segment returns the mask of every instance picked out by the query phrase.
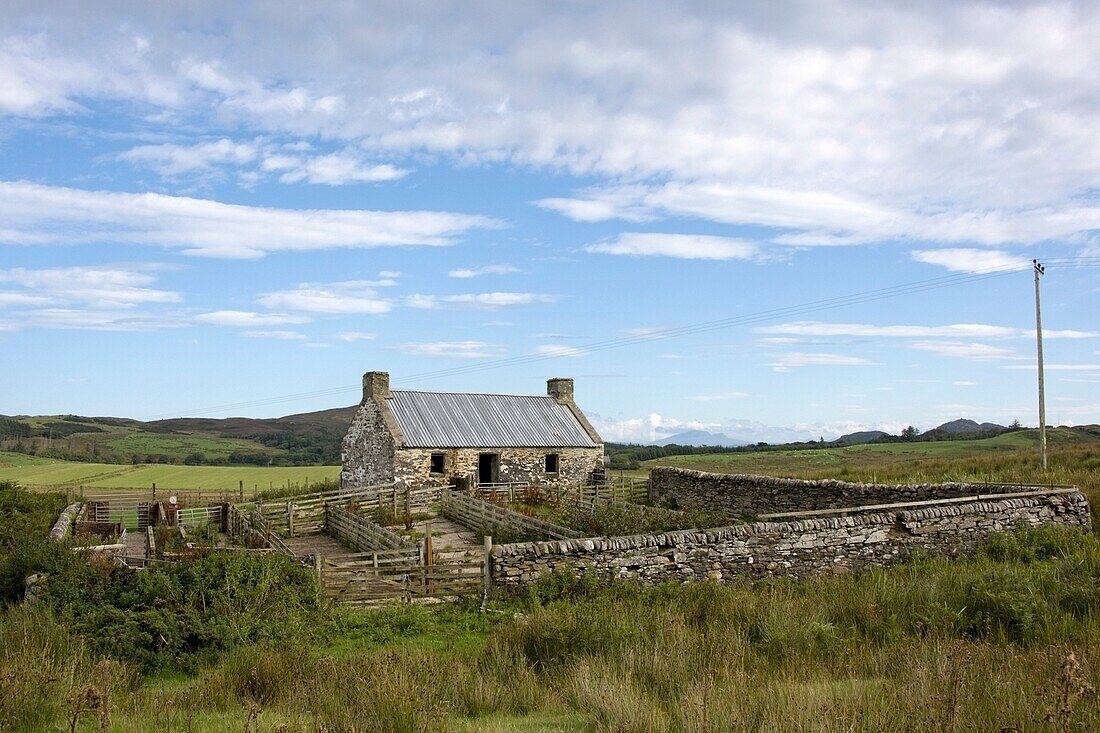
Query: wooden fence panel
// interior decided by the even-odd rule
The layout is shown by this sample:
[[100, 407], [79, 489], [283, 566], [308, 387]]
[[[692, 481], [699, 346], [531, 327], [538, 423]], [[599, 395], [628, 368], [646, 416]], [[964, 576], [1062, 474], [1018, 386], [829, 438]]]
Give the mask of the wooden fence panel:
[[405, 549], [415, 546], [407, 539], [371, 521], [340, 506], [330, 504], [325, 507], [324, 528], [327, 534], [364, 551], [395, 549]]
[[322, 583], [327, 596], [346, 604], [362, 605], [385, 600], [454, 597], [479, 594], [484, 587], [484, 561], [461, 563], [434, 563], [430, 565], [412, 563], [375, 567], [332, 562], [326, 559], [321, 564]]
[[582, 535], [575, 530], [517, 512], [479, 498], [448, 489], [443, 492], [441, 502], [443, 515], [473, 529], [483, 529], [491, 533], [495, 531], [520, 532], [544, 536], [550, 539], [577, 539]]
[[430, 509], [439, 499], [440, 487], [412, 487], [388, 484], [351, 491], [329, 491], [272, 501], [257, 501], [255, 507], [267, 520], [272, 527], [283, 533], [306, 534], [322, 532], [324, 527], [324, 508], [326, 503], [340, 504], [346, 506], [354, 504], [360, 512], [385, 508], [400, 516], [407, 512], [413, 514]]
[[215, 506], [183, 508], [177, 511], [177, 522], [180, 526], [195, 527], [211, 523], [220, 523], [222, 520], [222, 505], [213, 505]]

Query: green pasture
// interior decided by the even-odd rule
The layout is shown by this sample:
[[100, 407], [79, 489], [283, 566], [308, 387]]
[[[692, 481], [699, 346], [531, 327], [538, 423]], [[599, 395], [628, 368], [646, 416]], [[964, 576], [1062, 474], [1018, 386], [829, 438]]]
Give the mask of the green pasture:
[[155, 482], [159, 489], [235, 489], [242, 481], [246, 488], [263, 489], [294, 484], [314, 483], [326, 479], [337, 479], [340, 466], [255, 467], [249, 466], [194, 466], [151, 464], [138, 465], [81, 463], [41, 458], [18, 453], [0, 452], [0, 481], [12, 480], [29, 487], [148, 488]]
[[214, 459], [223, 459], [233, 452], [254, 453], [268, 455], [277, 455], [284, 452], [263, 445], [255, 441], [249, 440], [197, 435], [160, 434], [136, 431], [119, 434], [115, 434], [103, 441], [113, 454], [124, 457], [132, 454], [147, 455], [165, 455], [175, 458], [184, 458], [195, 453], [202, 453], [207, 460]]
[[1040, 471], [1036, 431], [1022, 431], [980, 440], [872, 444], [799, 450], [748, 452], [670, 456], [643, 463], [644, 472], [655, 466], [672, 466], [719, 473], [746, 473], [810, 479], [833, 479], [862, 482], [918, 483], [943, 481], [1066, 484], [1079, 486], [1094, 500], [1100, 499], [1100, 440], [1078, 430], [1055, 428], [1048, 432], [1049, 471]]

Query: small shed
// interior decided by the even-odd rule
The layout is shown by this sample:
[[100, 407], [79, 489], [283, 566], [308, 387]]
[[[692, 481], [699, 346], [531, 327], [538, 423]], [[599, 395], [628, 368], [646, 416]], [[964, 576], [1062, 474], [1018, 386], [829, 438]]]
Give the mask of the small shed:
[[573, 400], [573, 379], [548, 379], [546, 395], [458, 393], [390, 389], [388, 372], [367, 372], [363, 378], [363, 398], [343, 443], [341, 487], [352, 488], [396, 481], [418, 485], [454, 483], [458, 479], [468, 479], [474, 484], [519, 483], [584, 483], [605, 467], [603, 441]]

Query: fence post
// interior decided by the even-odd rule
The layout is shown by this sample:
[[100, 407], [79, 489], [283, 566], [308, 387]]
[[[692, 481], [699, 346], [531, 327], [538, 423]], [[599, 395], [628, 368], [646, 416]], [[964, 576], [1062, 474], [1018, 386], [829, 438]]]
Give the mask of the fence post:
[[431, 519], [428, 519], [425, 527], [425, 539], [424, 592], [425, 595], [430, 595], [431, 589], [431, 583], [427, 576], [431, 571], [433, 563], [433, 556], [434, 554], [432, 536]]
[[483, 560], [484, 566], [484, 591], [486, 600], [491, 589], [491, 555], [493, 543], [491, 534], [484, 537], [484, 556]]
[[294, 504], [288, 500], [287, 505], [287, 517], [288, 533], [290, 537], [294, 538], [294, 525], [293, 521], [294, 509]]
[[239, 480], [239, 499], [242, 503], [243, 501], [243, 480]]

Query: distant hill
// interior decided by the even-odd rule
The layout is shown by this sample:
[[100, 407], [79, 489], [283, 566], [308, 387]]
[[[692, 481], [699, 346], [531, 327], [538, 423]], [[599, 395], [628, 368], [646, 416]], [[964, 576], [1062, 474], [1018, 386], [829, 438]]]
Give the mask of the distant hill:
[[654, 442], [654, 445], [662, 446], [673, 445], [706, 446], [733, 447], [749, 444], [745, 440], [736, 440], [724, 434], [700, 430], [692, 430], [675, 434]]
[[64, 416], [0, 416], [0, 449], [68, 459], [120, 463], [159, 463], [283, 465], [332, 465], [340, 462], [341, 443], [356, 409], [351, 406], [273, 418], [179, 418], [144, 422], [127, 418]]
[[998, 424], [986, 422], [978, 423], [973, 420], [962, 418], [947, 422], [927, 431], [920, 436], [920, 440], [945, 440], [993, 437], [1010, 431], [1010, 428]]
[[850, 433], [842, 436], [831, 442], [836, 445], [849, 445], [866, 443], [888, 437], [890, 437], [890, 434], [879, 430], [873, 430], [869, 431], [862, 431]]
[[988, 422], [980, 424], [973, 420], [960, 418], [955, 420], [944, 423], [932, 430], [949, 435], [958, 435], [971, 434], [987, 432], [1007, 431], [1007, 427]]

